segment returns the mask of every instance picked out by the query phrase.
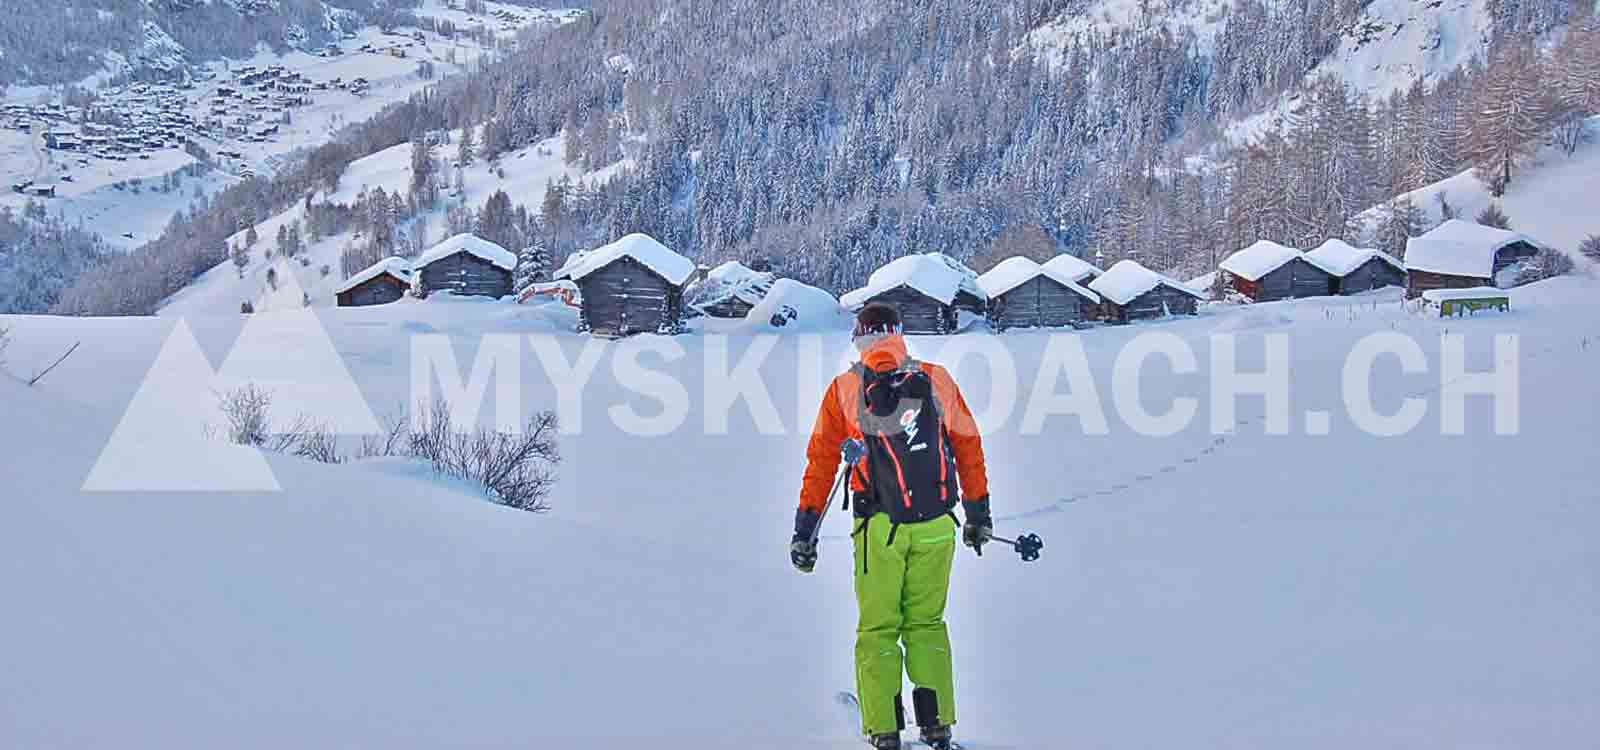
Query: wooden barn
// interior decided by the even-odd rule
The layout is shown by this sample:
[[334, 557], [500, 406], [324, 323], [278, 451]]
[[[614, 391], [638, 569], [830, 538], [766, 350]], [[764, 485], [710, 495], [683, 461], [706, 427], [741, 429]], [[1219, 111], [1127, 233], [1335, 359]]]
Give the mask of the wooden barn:
[[1192, 315], [1197, 313], [1198, 303], [1204, 299], [1204, 294], [1130, 260], [1123, 260], [1114, 265], [1089, 285], [1089, 289], [1100, 295], [1104, 301], [1105, 318], [1113, 322], [1125, 323], [1133, 320], [1157, 318], [1169, 315]]
[[420, 296], [425, 298], [437, 292], [445, 292], [465, 296], [481, 296], [500, 298], [513, 294], [513, 274], [516, 264], [516, 256], [501, 246], [470, 234], [460, 234], [445, 240], [424, 253], [413, 262], [413, 274]]
[[380, 261], [350, 277], [335, 290], [338, 307], [355, 307], [385, 304], [399, 300], [412, 286], [411, 268], [409, 262], [402, 258], [391, 256]]
[[1399, 260], [1381, 251], [1354, 247], [1338, 239], [1329, 239], [1316, 249], [1307, 253], [1306, 257], [1316, 265], [1335, 275], [1337, 294], [1350, 295], [1390, 286], [1404, 286], [1406, 279], [1404, 266]]
[[581, 329], [600, 336], [621, 337], [639, 333], [677, 334], [682, 330], [685, 287], [696, 271], [694, 263], [644, 234], [630, 234], [610, 244], [572, 256], [554, 276], [557, 281], [569, 280], [577, 285], [581, 299]]
[[688, 307], [693, 311], [713, 318], [742, 319], [769, 294], [777, 278], [774, 273], [756, 271], [736, 261], [730, 261], [710, 270], [689, 292], [690, 300]]
[[1229, 287], [1254, 302], [1264, 302], [1295, 298], [1332, 295], [1337, 293], [1337, 277], [1328, 270], [1318, 265], [1298, 250], [1265, 240], [1261, 240], [1228, 256], [1219, 266]]
[[1021, 256], [1006, 259], [978, 278], [979, 286], [988, 298], [987, 318], [993, 330], [1002, 331], [1012, 328], [1054, 328], [1070, 326], [1089, 317], [1089, 313], [1100, 301], [1099, 295], [1069, 278], [1052, 272], [1048, 264], [1042, 265]]
[[1533, 258], [1543, 249], [1539, 243], [1528, 236], [1459, 219], [1451, 219], [1425, 234], [1408, 240], [1405, 259], [1408, 297], [1416, 297], [1429, 290], [1486, 287], [1508, 288], [1516, 284], [1522, 262]]
[[869, 303], [878, 302], [894, 306], [900, 313], [904, 332], [908, 334], [949, 334], [959, 330], [959, 310], [966, 310], [982, 314], [986, 313], [987, 299], [977, 282], [977, 276], [963, 265], [939, 252], [904, 256], [888, 263], [870, 276], [866, 286], [843, 295], [839, 302], [851, 310], [857, 310]]

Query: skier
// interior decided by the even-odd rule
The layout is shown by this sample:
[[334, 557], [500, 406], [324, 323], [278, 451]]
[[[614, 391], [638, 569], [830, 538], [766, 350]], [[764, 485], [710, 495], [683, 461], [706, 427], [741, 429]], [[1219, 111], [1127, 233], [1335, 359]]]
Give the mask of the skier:
[[821, 405], [808, 449], [808, 460], [790, 549], [793, 566], [809, 574], [817, 561], [815, 533], [841, 461], [841, 444], [853, 465], [845, 505], [854, 499], [854, 585], [859, 612], [855, 653], [857, 693], [863, 732], [877, 750], [898, 750], [905, 717], [901, 696], [902, 666], [913, 685], [912, 705], [923, 742], [941, 750], [951, 747], [951, 727], [956, 721], [951, 647], [944, 617], [958, 524], [952, 509], [959, 503], [964, 509], [963, 542], [978, 553], [993, 533], [984, 455], [976, 423], [951, 375], [941, 366], [915, 361], [908, 354], [896, 308], [870, 303], [858, 313], [853, 340], [861, 361], [834, 379]]

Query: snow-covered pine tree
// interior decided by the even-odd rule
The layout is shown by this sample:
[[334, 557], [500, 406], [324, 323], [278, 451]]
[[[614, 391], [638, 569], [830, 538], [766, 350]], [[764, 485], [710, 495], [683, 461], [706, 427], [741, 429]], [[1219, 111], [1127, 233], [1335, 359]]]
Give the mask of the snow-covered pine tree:
[[515, 293], [519, 296], [535, 284], [548, 281], [551, 273], [551, 256], [542, 243], [536, 242], [519, 252], [514, 278]]

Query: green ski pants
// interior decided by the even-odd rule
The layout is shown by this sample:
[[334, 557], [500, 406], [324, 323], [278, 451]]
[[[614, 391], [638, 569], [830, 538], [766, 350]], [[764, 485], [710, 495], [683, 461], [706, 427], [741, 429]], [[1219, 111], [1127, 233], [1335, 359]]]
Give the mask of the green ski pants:
[[887, 515], [879, 512], [854, 539], [855, 587], [859, 615], [855, 651], [857, 687], [864, 733], [868, 735], [896, 732], [900, 727], [902, 666], [914, 687], [932, 689], [936, 695], [940, 723], [952, 725], [956, 722], [951, 647], [944, 617], [956, 540], [954, 519], [945, 515], [927, 522], [899, 525], [890, 546], [891, 523]]

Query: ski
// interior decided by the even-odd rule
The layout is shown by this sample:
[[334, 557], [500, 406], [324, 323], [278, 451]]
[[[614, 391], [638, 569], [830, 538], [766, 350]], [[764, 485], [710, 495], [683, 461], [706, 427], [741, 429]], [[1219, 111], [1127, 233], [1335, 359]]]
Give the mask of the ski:
[[[840, 691], [835, 694], [834, 703], [842, 709], [849, 720], [853, 729], [859, 732], [860, 726], [860, 708], [858, 699], [851, 691]], [[905, 747], [922, 748], [933, 748], [919, 739], [913, 739], [902, 742]], [[953, 739], [948, 746], [948, 750], [968, 750], [967, 746]], [[914, 728], [910, 731], [914, 733]]]

